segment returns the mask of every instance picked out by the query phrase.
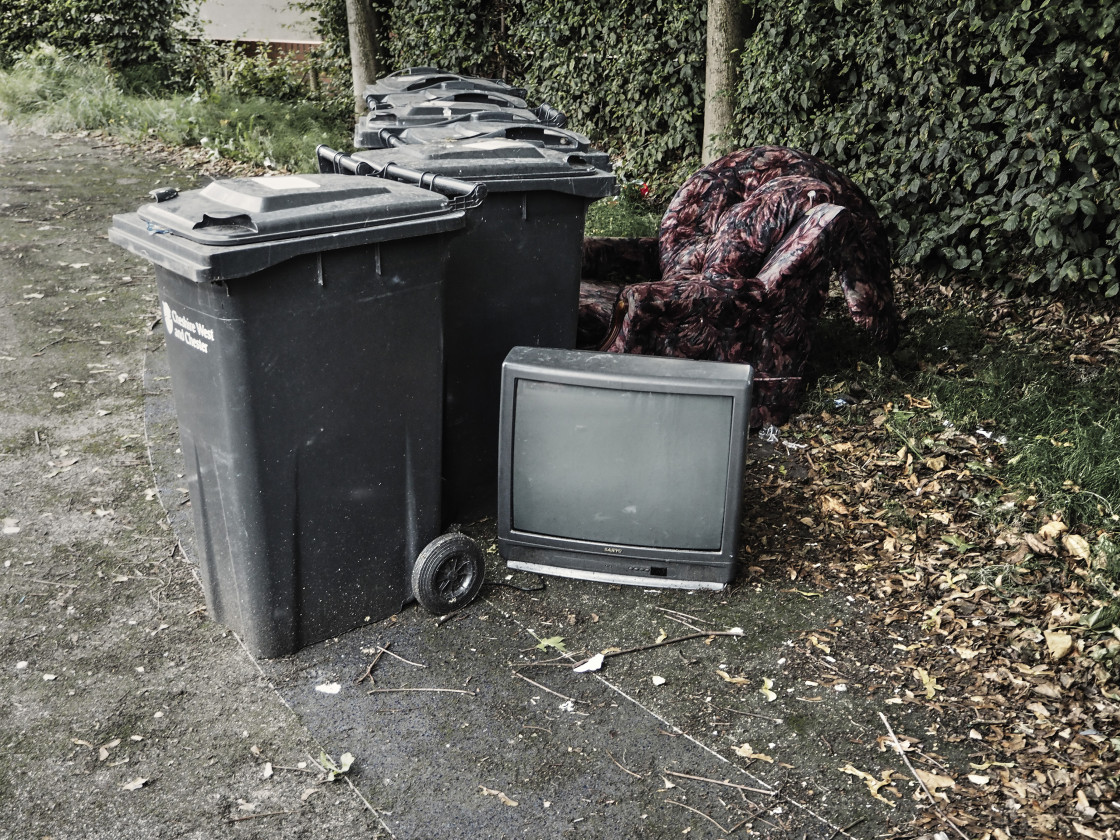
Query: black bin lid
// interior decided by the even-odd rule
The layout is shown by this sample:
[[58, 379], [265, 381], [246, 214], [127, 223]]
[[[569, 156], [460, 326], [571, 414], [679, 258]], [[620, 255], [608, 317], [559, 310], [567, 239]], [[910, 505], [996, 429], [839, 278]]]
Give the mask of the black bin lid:
[[202, 189], [177, 194], [167, 200], [142, 206], [137, 213], [114, 216], [110, 240], [188, 279], [200, 282], [243, 277], [300, 254], [425, 235], [460, 228], [464, 223], [464, 210], [442, 194], [386, 179], [327, 174], [233, 178], [215, 182]]
[[466, 118], [438, 125], [410, 127], [399, 132], [401, 142], [410, 144], [475, 140], [487, 138], [525, 141], [558, 151], [575, 152], [587, 152], [591, 150], [591, 139], [572, 130], [523, 121], [510, 121], [501, 113], [493, 114], [488, 112], [473, 114]]
[[443, 195], [381, 179], [316, 174], [241, 178], [216, 181], [202, 189], [183, 193], [169, 201], [145, 205], [138, 210], [141, 218], [194, 242], [218, 245], [231, 245], [360, 227], [442, 213], [448, 211], [448, 201]]
[[417, 67], [403, 69], [380, 79], [365, 88], [364, 95], [367, 100], [379, 100], [385, 96], [394, 93], [430, 90], [442, 90], [446, 91], [465, 90], [493, 91], [507, 94], [525, 99], [527, 93], [526, 89], [509, 85], [502, 80], [468, 76], [449, 72], [433, 67]]
[[556, 151], [530, 142], [487, 137], [478, 139], [397, 146], [393, 148], [355, 152], [354, 158], [369, 162], [379, 168], [390, 162], [413, 169], [486, 184], [489, 193], [545, 190], [595, 199], [614, 194], [618, 188], [605, 154]]
[[528, 104], [524, 98], [511, 95], [505, 92], [470, 89], [466, 90], [426, 90], [417, 92], [391, 93], [370, 105], [370, 111], [374, 112], [437, 103], [466, 106], [475, 105], [488, 105], [501, 108], [518, 109], [528, 109]]
[[539, 122], [539, 117], [531, 109], [511, 107], [487, 102], [466, 102], [442, 99], [413, 101], [396, 107], [372, 110], [363, 115], [359, 121], [360, 128], [375, 130], [382, 127], [425, 125], [447, 121], [478, 113], [489, 113], [500, 114], [506, 119], [512, 121]]

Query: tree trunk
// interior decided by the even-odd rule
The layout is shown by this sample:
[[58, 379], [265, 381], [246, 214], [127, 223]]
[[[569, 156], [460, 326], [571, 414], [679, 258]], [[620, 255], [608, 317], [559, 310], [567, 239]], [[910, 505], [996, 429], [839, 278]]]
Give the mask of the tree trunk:
[[355, 113], [359, 115], [366, 113], [367, 107], [364, 97], [365, 87], [384, 75], [378, 45], [381, 35], [381, 25], [380, 14], [374, 11], [369, 0], [346, 0], [350, 51], [355, 102]]
[[734, 92], [737, 75], [736, 68], [742, 41], [742, 0], [709, 0], [707, 12], [707, 46], [702, 161], [705, 165], [718, 157], [718, 137], [729, 129], [734, 115]]

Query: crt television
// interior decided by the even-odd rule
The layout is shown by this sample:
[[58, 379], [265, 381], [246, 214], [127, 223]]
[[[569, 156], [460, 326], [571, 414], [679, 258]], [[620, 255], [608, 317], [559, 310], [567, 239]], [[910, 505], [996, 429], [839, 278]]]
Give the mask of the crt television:
[[510, 569], [623, 584], [691, 589], [720, 589], [734, 579], [739, 542], [740, 512], [753, 371], [749, 365], [659, 357], [516, 346], [503, 363], [499, 439], [498, 550]]

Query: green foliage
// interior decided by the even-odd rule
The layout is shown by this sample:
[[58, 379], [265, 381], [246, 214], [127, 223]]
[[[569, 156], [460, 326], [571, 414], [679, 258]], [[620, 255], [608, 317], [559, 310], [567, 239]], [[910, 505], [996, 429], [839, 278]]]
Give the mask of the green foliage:
[[937, 276], [964, 275], [996, 284], [1008, 290], [1043, 284], [1051, 291], [1076, 286], [1113, 296], [1120, 290], [1120, 135], [1120, 84], [1114, 47], [1120, 10], [1116, 4], [1082, 0], [1028, 0], [998, 4], [985, 0], [938, 0], [918, 5], [892, 0], [863, 3], [838, 0], [759, 0], [751, 6], [753, 31], [743, 51], [739, 127], [729, 146], [778, 143], [800, 147], [823, 157], [860, 180], [890, 225], [898, 262]]
[[387, 24], [386, 58], [391, 67], [424, 66], [454, 68], [456, 72], [499, 78], [521, 77], [522, 64], [513, 27], [523, 16], [522, 3], [517, 0], [411, 0], [407, 3], [393, 2], [377, 4]]
[[7, 66], [41, 41], [73, 53], [96, 54], [117, 68], [163, 63], [172, 58], [183, 36], [175, 25], [187, 16], [187, 0], [21, 0], [6, 0], [0, 11], [0, 66]]
[[0, 5], [0, 67], [10, 66], [19, 56], [44, 38], [49, 30], [49, 23], [48, 5], [40, 0], [5, 0]]
[[159, 96], [130, 94], [122, 88], [122, 79], [98, 63], [79, 60], [48, 47], [23, 56], [9, 72], [0, 73], [0, 117], [36, 126], [46, 131], [72, 131], [106, 129], [131, 141], [154, 136], [171, 145], [200, 146], [212, 157], [226, 157], [278, 169], [315, 172], [314, 148], [319, 142], [338, 147], [347, 143], [352, 113], [347, 102], [288, 99], [280, 106], [276, 100], [256, 95], [257, 90], [248, 84], [252, 74], [232, 78], [186, 94]]
[[262, 97], [279, 101], [292, 101], [309, 98], [308, 66], [287, 56], [269, 57], [268, 44], [258, 46], [230, 43], [214, 49], [213, 59], [207, 69], [206, 76], [200, 80], [202, 88], [223, 91], [239, 97]]
[[663, 210], [649, 201], [642, 191], [649, 186], [635, 182], [622, 184], [619, 195], [602, 199], [589, 206], [586, 217], [585, 235], [595, 237], [655, 237], [658, 233]]
[[312, 61], [328, 75], [339, 81], [340, 95], [347, 99], [348, 106], [352, 111], [353, 105], [349, 102], [351, 70], [349, 59], [348, 25], [345, 0], [293, 0], [291, 6], [313, 17], [315, 34], [321, 39], [322, 44], [313, 51]]
[[647, 180], [659, 195], [673, 190], [698, 164], [702, 120], [705, 35], [704, 4], [649, 0], [576, 2], [572, 0], [526, 0], [524, 13], [511, 34], [525, 57], [524, 81], [534, 96], [556, 106], [568, 115], [570, 125], [606, 146], [616, 160], [621, 178]]

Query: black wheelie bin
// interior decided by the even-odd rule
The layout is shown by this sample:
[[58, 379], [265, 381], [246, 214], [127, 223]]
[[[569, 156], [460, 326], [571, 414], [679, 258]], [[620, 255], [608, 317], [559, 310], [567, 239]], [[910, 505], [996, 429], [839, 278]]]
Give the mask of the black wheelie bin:
[[[495, 137], [457, 142], [422, 144], [356, 153], [352, 159], [379, 172], [395, 165], [486, 185], [487, 200], [468, 217], [466, 232], [451, 243], [452, 254], [444, 297], [444, 375], [443, 512], [445, 526], [495, 514], [497, 503], [497, 440], [502, 362], [513, 346], [575, 347], [582, 248], [587, 205], [618, 190], [605, 154], [558, 152], [533, 143]], [[324, 171], [340, 171], [338, 153], [320, 148], [319, 161]]]
[[[442, 416], [442, 295], [450, 245], [483, 191], [465, 184], [460, 199], [390, 180], [323, 175], [227, 179], [190, 192], [155, 191], [156, 202], [114, 218], [109, 239], [154, 263], [206, 600], [211, 617], [236, 631], [253, 654], [273, 658], [398, 612], [410, 598], [415, 559], [440, 542], [440, 472]], [[422, 585], [440, 587], [452, 607], [481, 585], [481, 569], [470, 581], [424, 578]]]

